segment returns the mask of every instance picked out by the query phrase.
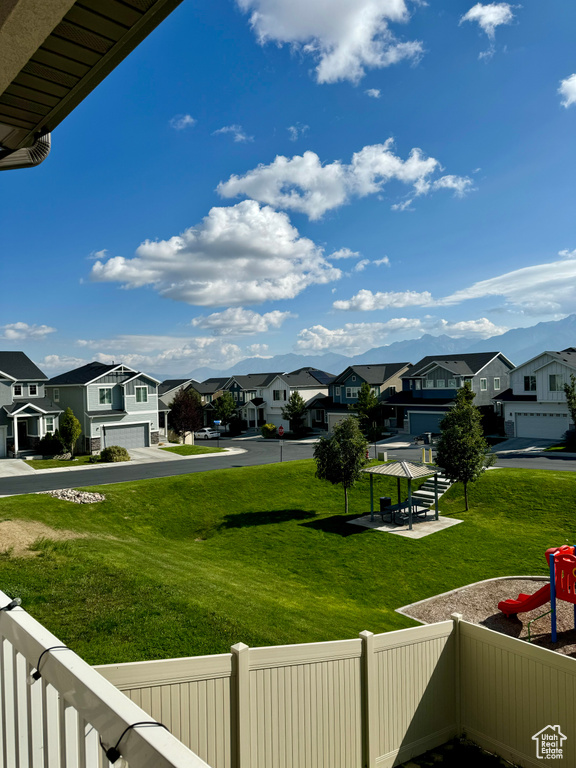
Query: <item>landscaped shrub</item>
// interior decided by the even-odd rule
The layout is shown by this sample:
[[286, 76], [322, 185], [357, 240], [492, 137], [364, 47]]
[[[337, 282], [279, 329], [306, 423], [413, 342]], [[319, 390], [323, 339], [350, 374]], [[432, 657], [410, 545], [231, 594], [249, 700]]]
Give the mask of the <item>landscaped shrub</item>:
[[109, 463], [114, 462], [128, 461], [130, 458], [128, 451], [124, 447], [120, 446], [110, 446], [101, 451], [101, 461]]
[[266, 423], [261, 428], [261, 433], [263, 437], [268, 438], [273, 438], [277, 436], [277, 428], [275, 424]]
[[37, 448], [37, 452], [45, 456], [53, 456], [62, 453], [64, 449], [64, 445], [58, 433], [52, 434], [49, 431], [38, 443]]
[[88, 460], [91, 464], [100, 462], [101, 458], [100, 454], [94, 454], [89, 457], [89, 460]]

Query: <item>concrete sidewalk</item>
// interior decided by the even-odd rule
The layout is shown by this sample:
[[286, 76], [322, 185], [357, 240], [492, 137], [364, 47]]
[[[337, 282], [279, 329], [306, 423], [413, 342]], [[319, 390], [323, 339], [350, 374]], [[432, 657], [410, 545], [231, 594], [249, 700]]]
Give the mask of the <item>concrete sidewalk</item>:
[[[73, 466], [65, 466], [48, 469], [36, 470], [26, 461], [21, 459], [1, 459], [0, 464], [0, 478], [35, 475], [42, 475], [52, 473], [71, 472], [126, 466], [127, 462], [98, 463]], [[243, 448], [225, 447], [223, 452], [206, 453], [194, 456], [183, 456], [167, 451], [162, 450], [158, 447], [148, 448], [130, 449], [129, 453], [131, 457], [130, 465], [136, 465], [163, 462], [180, 461], [208, 458], [212, 458], [216, 456], [231, 456], [246, 453]]]

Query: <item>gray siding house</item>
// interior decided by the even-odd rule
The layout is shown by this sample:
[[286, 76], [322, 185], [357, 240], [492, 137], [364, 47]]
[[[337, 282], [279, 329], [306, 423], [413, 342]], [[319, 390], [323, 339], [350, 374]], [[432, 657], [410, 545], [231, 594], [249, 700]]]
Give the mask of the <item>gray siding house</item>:
[[388, 403], [396, 408], [396, 427], [411, 434], [440, 431], [440, 423], [446, 413], [453, 405], [458, 389], [468, 382], [476, 396], [473, 403], [485, 413], [494, 413], [493, 399], [496, 394], [509, 386], [510, 371], [515, 367], [501, 352], [488, 352], [425, 357], [402, 375], [402, 390], [389, 398]]
[[153, 445], [159, 443], [158, 388], [159, 381], [148, 375], [121, 364], [107, 364], [94, 362], [55, 377], [46, 383], [47, 395], [64, 410], [69, 406], [82, 425], [82, 432], [79, 448], [88, 453], [99, 453], [103, 448], [113, 445], [119, 445], [129, 449]]
[[9, 454], [16, 456], [23, 452], [33, 450], [41, 438], [49, 432], [53, 433], [58, 427], [58, 421], [62, 410], [58, 403], [53, 403], [44, 388], [48, 378], [23, 352], [14, 351], [0, 352], [0, 458], [6, 458]]

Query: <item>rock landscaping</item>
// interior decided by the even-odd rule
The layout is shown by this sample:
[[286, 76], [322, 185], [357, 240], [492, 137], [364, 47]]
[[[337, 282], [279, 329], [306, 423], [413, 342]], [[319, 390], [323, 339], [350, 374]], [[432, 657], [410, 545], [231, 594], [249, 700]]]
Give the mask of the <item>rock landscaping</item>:
[[52, 496], [52, 497], [80, 504], [85, 504], [105, 501], [106, 497], [102, 494], [75, 490], [71, 489], [62, 489], [60, 490], [56, 490], [40, 492], [37, 494], [39, 495], [43, 494]]

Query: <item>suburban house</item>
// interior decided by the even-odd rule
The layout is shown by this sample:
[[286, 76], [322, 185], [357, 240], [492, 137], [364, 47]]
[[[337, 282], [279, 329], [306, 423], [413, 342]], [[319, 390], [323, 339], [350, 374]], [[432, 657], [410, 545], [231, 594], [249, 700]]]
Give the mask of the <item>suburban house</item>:
[[158, 388], [158, 399], [159, 427], [160, 433], [167, 438], [168, 420], [167, 416], [174, 398], [179, 391], [186, 390], [199, 384], [193, 379], [172, 379], [161, 382]]
[[119, 445], [128, 449], [148, 446], [159, 443], [158, 394], [158, 380], [148, 375], [121, 364], [105, 364], [98, 362], [93, 362], [50, 379], [46, 385], [47, 396], [63, 410], [70, 406], [83, 428], [78, 448], [88, 453], [99, 453], [103, 448], [113, 445]]
[[203, 406], [204, 418], [204, 426], [213, 426], [214, 421], [217, 417], [212, 403], [216, 399], [223, 393], [225, 385], [229, 380], [229, 376], [225, 377], [213, 377], [208, 379], [203, 382], [195, 382], [187, 387], [187, 389], [191, 388], [195, 390], [200, 397]]
[[0, 458], [5, 458], [9, 453], [16, 456], [24, 451], [33, 449], [42, 437], [58, 428], [58, 420], [62, 410], [61, 406], [51, 400], [44, 389], [48, 378], [22, 351], [1, 351], [0, 356]]
[[485, 413], [494, 413], [493, 399], [495, 394], [508, 387], [510, 372], [514, 367], [513, 363], [500, 352], [484, 352], [480, 353], [460, 354], [425, 357], [401, 375], [403, 389], [388, 399], [388, 404], [395, 408], [395, 420], [391, 425], [411, 434], [440, 431], [440, 423], [446, 413], [453, 405], [458, 389], [468, 382], [476, 396], [473, 403]]
[[330, 382], [328, 394], [322, 397], [316, 397], [309, 403], [312, 426], [324, 428], [331, 432], [334, 426], [350, 414], [350, 407], [357, 402], [362, 383], [368, 383], [372, 391], [383, 404], [402, 386], [401, 375], [411, 367], [408, 362], [368, 365], [354, 365], [347, 368]]
[[496, 394], [494, 400], [502, 406], [506, 434], [511, 437], [542, 438], [561, 439], [572, 424], [563, 388], [564, 384], [569, 383], [571, 374], [576, 375], [576, 348], [571, 347], [559, 352], [546, 351], [515, 368], [510, 375], [510, 387]]

